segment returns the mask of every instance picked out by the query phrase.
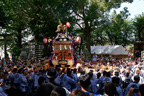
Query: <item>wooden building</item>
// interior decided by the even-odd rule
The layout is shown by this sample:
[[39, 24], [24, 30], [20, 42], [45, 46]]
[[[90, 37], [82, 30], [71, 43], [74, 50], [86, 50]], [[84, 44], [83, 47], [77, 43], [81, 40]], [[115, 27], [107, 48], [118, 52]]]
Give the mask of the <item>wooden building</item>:
[[144, 41], [141, 41], [137, 42], [133, 42], [134, 46], [134, 58], [136, 57], [136, 53], [139, 49], [140, 54], [142, 50], [143, 52], [144, 50]]

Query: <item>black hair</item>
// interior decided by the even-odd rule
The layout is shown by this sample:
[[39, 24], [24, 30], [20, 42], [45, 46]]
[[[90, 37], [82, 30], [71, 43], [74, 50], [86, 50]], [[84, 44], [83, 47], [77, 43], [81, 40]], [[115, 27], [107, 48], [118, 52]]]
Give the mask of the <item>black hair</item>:
[[43, 70], [41, 69], [38, 71], [41, 73], [43, 73]]
[[70, 76], [71, 75], [71, 71], [69, 71], [71, 70], [67, 71], [67, 76]]
[[17, 68], [15, 68], [14, 67], [13, 72], [17, 72]]
[[117, 77], [113, 77], [112, 79], [112, 83], [117, 84], [119, 84], [120, 79]]
[[139, 87], [139, 91], [141, 95], [142, 96], [144, 96], [144, 84], [141, 84]]
[[53, 89], [50, 96], [66, 96], [66, 92], [64, 88], [61, 87], [57, 87]]
[[76, 73], [77, 71], [77, 69], [75, 69], [74, 68], [73, 73]]
[[37, 69], [35, 68], [34, 66], [33, 70]]
[[32, 68], [32, 66], [28, 66], [28, 68]]
[[5, 71], [3, 74], [4, 75], [8, 75], [8, 72]]
[[88, 74], [91, 79], [93, 76], [93, 72], [89, 72]]
[[114, 96], [116, 93], [116, 88], [113, 83], [109, 83], [107, 84], [106, 84], [104, 88], [105, 92], [108, 96]]
[[50, 84], [44, 84], [42, 85], [38, 88], [38, 89], [36, 93], [36, 96], [50, 96], [51, 93], [54, 88], [55, 87]]
[[55, 71], [56, 70], [58, 73], [60, 70], [60, 68], [56, 67]]
[[90, 72], [93, 72], [93, 70], [90, 70]]
[[81, 71], [81, 75], [84, 75], [85, 73], [85, 71]]
[[107, 72], [106, 75], [106, 77], [110, 77], [111, 73], [109, 72]]
[[129, 77], [129, 73], [126, 73], [125, 76], [128, 77]]
[[79, 78], [80, 83], [83, 88], [88, 88], [90, 83], [90, 79], [88, 74], [83, 74], [85, 75], [81, 75]]
[[21, 73], [23, 70], [23, 68], [20, 68], [18, 71], [18, 73]]
[[107, 74], [107, 72], [105, 71], [103, 71], [103, 76]]
[[25, 71], [28, 71], [28, 69], [23, 69], [25, 70], [22, 70], [23, 75]]
[[97, 78], [100, 78], [101, 77], [101, 73], [99, 73], [101, 72], [97, 73]]
[[137, 75], [135, 76], [134, 77], [134, 81], [135, 81], [139, 82], [140, 81], [140, 77]]
[[69, 68], [67, 68], [67, 71], [71, 71], [71, 69]]
[[46, 79], [43, 77], [39, 77], [38, 82], [39, 85], [43, 85], [42, 84]]

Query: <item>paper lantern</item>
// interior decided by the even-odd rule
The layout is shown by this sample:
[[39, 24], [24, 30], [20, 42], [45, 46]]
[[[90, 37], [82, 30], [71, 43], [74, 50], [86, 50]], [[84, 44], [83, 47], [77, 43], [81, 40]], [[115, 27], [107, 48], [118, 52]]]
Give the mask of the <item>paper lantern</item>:
[[46, 45], [48, 42], [47, 38], [44, 38], [43, 41]]
[[79, 45], [81, 42], [81, 37], [79, 35], [76, 39], [76, 41]]
[[70, 23], [68, 21], [66, 24], [67, 28], [71, 27], [70, 26]]

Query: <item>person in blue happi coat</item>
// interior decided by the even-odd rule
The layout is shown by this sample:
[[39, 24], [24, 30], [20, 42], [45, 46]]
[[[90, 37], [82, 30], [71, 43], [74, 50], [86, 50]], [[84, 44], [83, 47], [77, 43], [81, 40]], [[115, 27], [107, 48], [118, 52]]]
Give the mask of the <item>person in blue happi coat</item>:
[[97, 93], [98, 88], [96, 83], [96, 79], [94, 78], [93, 77], [93, 72], [89, 72], [88, 74], [90, 79], [90, 83], [91, 82], [89, 91], [95, 93]]
[[28, 70], [26, 69], [24, 70], [23, 71], [23, 72], [20, 85], [21, 95], [22, 96], [23, 96], [27, 93], [28, 83], [26, 76], [28, 74]]
[[106, 76], [103, 81], [105, 85], [106, 84], [108, 83], [106, 82], [112, 82], [111, 75], [111, 73], [110, 72], [106, 72]]
[[81, 86], [81, 90], [86, 93], [87, 96], [102, 96], [99, 94], [93, 93], [89, 91], [90, 84], [91, 84], [89, 75], [88, 74], [84, 74], [80, 76], [79, 79], [79, 85]]
[[71, 70], [67, 70], [67, 75], [65, 83], [65, 86], [64, 87], [68, 89], [70, 91], [72, 91], [76, 89], [75, 81], [74, 80], [72, 76], [72, 71]]
[[[123, 96], [127, 96], [128, 92], [129, 92], [130, 88], [138, 89], [140, 85], [139, 83], [140, 79], [139, 75], [135, 75], [137, 76], [134, 76], [134, 82], [129, 84], [126, 89], [125, 95]], [[135, 92], [130, 96], [139, 96], [138, 93], [139, 92]]]
[[[0, 96], [8, 96], [4, 91], [2, 87], [0, 87]], [[1, 81], [0, 80], [0, 82], [1, 82]]]
[[103, 82], [106, 77], [107, 73], [106, 71], [103, 71], [103, 75], [100, 79], [101, 82], [102, 80], [101, 84]]
[[65, 84], [67, 76], [66, 71], [65, 69], [62, 69], [62, 71], [59, 77], [60, 77], [61, 83], [62, 81], [61, 86], [64, 87], [65, 87], [66, 83]]
[[76, 89], [80, 89], [80, 86], [78, 84], [79, 79], [77, 75], [77, 69], [74, 69], [73, 72], [73, 78], [75, 82], [76, 85]]
[[7, 79], [6, 81], [8, 73], [7, 72], [3, 72], [1, 74], [0, 72], [1, 77], [0, 80], [0, 96], [7, 96], [6, 92], [7, 86]]
[[8, 73], [9, 75], [8, 79], [10, 80], [11, 85], [13, 85], [14, 78], [14, 74], [10, 69]]
[[31, 70], [28, 70], [28, 73], [26, 77], [28, 82], [28, 93], [31, 93], [32, 91], [33, 83], [32, 74]]
[[18, 72], [16, 67], [14, 70], [14, 87], [18, 90], [20, 90], [20, 86], [22, 77], [22, 73], [21, 75], [22, 72], [22, 69], [19, 69]]
[[113, 77], [112, 79], [112, 83], [115, 85], [117, 94], [119, 96], [123, 96], [123, 92], [121, 86], [120, 85], [120, 81], [119, 77]]

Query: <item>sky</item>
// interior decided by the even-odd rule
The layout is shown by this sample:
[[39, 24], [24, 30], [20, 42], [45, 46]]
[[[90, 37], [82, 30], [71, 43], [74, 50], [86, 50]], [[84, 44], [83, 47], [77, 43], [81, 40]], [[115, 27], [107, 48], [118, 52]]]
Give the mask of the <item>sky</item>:
[[[129, 18], [134, 19], [134, 17], [140, 14], [142, 14], [142, 11], [144, 14], [144, 0], [135, 0], [131, 3], [122, 3], [120, 8], [116, 9], [115, 9], [117, 13], [118, 13], [123, 10], [124, 7], [128, 7], [129, 12], [131, 15], [130, 14]], [[114, 10], [113, 8], [112, 12]]]

